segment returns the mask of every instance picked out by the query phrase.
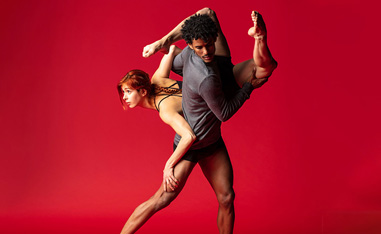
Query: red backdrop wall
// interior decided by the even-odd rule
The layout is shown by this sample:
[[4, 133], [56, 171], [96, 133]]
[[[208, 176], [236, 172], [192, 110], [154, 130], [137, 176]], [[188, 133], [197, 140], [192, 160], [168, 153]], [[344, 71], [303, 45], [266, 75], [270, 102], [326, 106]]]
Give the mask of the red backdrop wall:
[[[206, 6], [216, 11], [230, 46], [234, 63], [250, 59], [254, 40], [246, 35], [251, 24], [250, 14], [253, 9], [261, 12], [267, 24], [269, 46], [279, 65], [268, 83], [254, 93], [237, 114], [223, 125], [223, 135], [229, 150], [234, 169], [236, 198], [236, 233], [381, 233], [381, 212], [380, 101], [379, 88], [381, 84], [377, 70], [380, 52], [376, 5], [365, 1], [283, 1], [279, 0], [259, 1], [238, 0], [233, 2], [209, 1], [71, 1], [27, 1], [17, 0], [0, 2], [0, 113], [0, 159], [0, 233], [118, 233], [135, 207], [153, 194], [160, 184], [164, 164], [172, 150], [173, 131], [160, 120], [156, 112], [138, 109], [122, 111], [115, 87], [119, 79], [130, 69], [141, 68], [152, 74], [159, 64], [161, 54], [145, 60], [141, 56], [142, 48], [165, 34], [185, 17]], [[217, 233], [216, 221], [217, 203], [213, 192], [197, 166], [181, 195], [170, 207], [157, 214], [141, 229], [141, 233]]]

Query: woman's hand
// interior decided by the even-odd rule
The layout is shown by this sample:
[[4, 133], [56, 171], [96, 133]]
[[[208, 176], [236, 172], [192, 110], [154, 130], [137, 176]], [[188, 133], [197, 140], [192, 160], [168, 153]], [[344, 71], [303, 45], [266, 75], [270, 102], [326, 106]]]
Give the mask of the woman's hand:
[[174, 191], [178, 186], [178, 181], [174, 176], [174, 168], [172, 167], [165, 167], [163, 171], [163, 183], [164, 191], [167, 192], [171, 192], [168, 190]]

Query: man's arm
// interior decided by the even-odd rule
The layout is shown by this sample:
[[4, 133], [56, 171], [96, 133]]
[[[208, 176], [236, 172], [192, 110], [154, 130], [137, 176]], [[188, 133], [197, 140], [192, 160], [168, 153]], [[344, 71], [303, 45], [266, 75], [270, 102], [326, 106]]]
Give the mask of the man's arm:
[[200, 94], [217, 118], [222, 122], [226, 121], [234, 115], [249, 97], [255, 86], [250, 83], [245, 83], [242, 88], [237, 91], [234, 96], [228, 99], [223, 92], [220, 78], [216, 76], [211, 76], [203, 80], [199, 88], [199, 92]]
[[[181, 30], [184, 23], [189, 18], [194, 15], [192, 15], [181, 21], [178, 25], [162, 38], [158, 40], [153, 43], [148, 45], [143, 48], [143, 54], [142, 52], [143, 57], [149, 57], [159, 51], [166, 53], [168, 53], [170, 45], [182, 39], [182, 35]], [[230, 52], [225, 38], [221, 31], [219, 23], [216, 15], [214, 11], [209, 8], [205, 7], [194, 14], [205, 14], [209, 15], [216, 24], [218, 29], [218, 35], [216, 45], [216, 55], [226, 56], [222, 53], [228, 53], [230, 57]], [[222, 54], [217, 54], [217, 52], [220, 53]]]
[[218, 34], [217, 39], [215, 43], [216, 51], [215, 50], [215, 55], [220, 56], [229, 57], [231, 56], [229, 47], [226, 39], [223, 33], [216, 14], [212, 9], [208, 8], [204, 8], [201, 14], [206, 14], [214, 21], [216, 25], [218, 30]]

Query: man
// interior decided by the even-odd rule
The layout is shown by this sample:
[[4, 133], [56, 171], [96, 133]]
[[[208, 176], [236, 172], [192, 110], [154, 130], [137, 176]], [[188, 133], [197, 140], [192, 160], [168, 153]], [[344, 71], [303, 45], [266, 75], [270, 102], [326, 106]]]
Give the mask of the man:
[[[249, 35], [255, 37], [255, 46], [252, 59], [234, 66], [231, 62], [230, 53], [226, 40], [221, 31], [215, 12], [208, 8], [204, 8], [182, 22], [163, 38], [150, 45], [146, 46], [143, 51], [143, 56], [148, 57], [160, 50], [167, 50], [172, 43], [183, 37], [188, 45], [174, 60], [172, 70], [183, 76], [182, 101], [184, 116], [198, 138], [182, 159], [199, 164], [203, 172], [216, 194], [219, 205], [217, 222], [220, 233], [232, 233], [234, 224], [234, 207], [233, 172], [229, 156], [221, 135], [221, 122], [226, 121], [237, 111], [250, 96], [251, 92], [265, 83], [278, 64], [272, 57], [266, 43], [266, 31], [262, 17], [257, 13], [252, 14], [254, 27], [249, 30]], [[138, 208], [126, 223], [124, 230], [135, 230], [157, 211], [167, 206], [177, 196], [180, 191], [176, 191], [172, 194], [162, 194], [155, 201], [155, 198]], [[175, 145], [179, 142], [180, 137], [176, 134]], [[177, 184], [174, 180], [169, 182], [176, 188]], [[191, 173], [190, 169], [184, 177], [185, 179]]]

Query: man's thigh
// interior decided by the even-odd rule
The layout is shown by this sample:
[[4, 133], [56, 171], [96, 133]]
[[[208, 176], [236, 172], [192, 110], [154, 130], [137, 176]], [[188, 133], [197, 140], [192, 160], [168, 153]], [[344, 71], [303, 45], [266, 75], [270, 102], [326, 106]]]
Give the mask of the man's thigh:
[[199, 161], [199, 164], [205, 176], [209, 182], [216, 193], [217, 194], [222, 193], [226, 193], [231, 191], [233, 186], [233, 171], [231, 163], [226, 147], [221, 147], [214, 152], [214, 154]]

